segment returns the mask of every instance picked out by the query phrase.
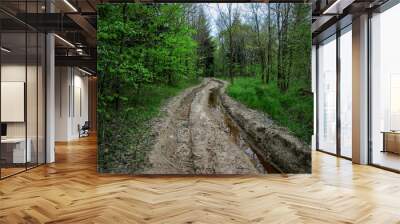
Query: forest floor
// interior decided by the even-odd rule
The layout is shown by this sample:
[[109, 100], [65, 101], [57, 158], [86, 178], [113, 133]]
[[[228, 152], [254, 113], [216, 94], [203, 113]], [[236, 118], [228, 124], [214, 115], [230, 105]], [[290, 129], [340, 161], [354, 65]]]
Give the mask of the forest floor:
[[240, 137], [239, 131], [226, 114], [223, 108], [218, 101], [218, 94], [221, 94], [219, 90], [224, 87], [225, 83], [214, 79], [205, 79], [200, 85], [193, 87], [187, 89], [177, 96], [171, 99], [162, 110], [165, 116], [163, 116], [154, 121], [153, 127], [156, 137], [153, 150], [150, 152], [149, 159], [150, 167], [143, 172], [147, 174], [252, 174], [265, 173], [264, 169], [257, 157], [252, 151], [248, 144]]

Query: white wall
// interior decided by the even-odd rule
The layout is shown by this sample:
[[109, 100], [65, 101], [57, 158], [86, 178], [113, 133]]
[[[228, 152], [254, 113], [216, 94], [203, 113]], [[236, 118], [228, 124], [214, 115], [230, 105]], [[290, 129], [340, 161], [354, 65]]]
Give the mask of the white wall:
[[[16, 81], [25, 82], [25, 78], [26, 70], [25, 63], [24, 65], [14, 64], [3, 64], [1, 67], [1, 81]], [[10, 122], [12, 123], [7, 123], [7, 137], [25, 137], [25, 123], [23, 122]], [[2, 110], [6, 110], [8, 108], [1, 108]]]
[[56, 75], [55, 108], [55, 120], [56, 125], [55, 138], [56, 141], [70, 141], [79, 138], [78, 125], [83, 125], [85, 121], [88, 121], [88, 78], [81, 72], [78, 69], [70, 67], [56, 67]]
[[[36, 100], [36, 81], [31, 76], [36, 76], [36, 66], [27, 66], [19, 64], [3, 64], [1, 67], [1, 82], [26, 82], [25, 78], [27, 70], [28, 82], [29, 86], [35, 86], [35, 88], [27, 88], [27, 106], [31, 108], [27, 108], [27, 118], [29, 123], [28, 126], [28, 130], [31, 126], [36, 131], [36, 121], [37, 117], [36, 113], [31, 112], [33, 111], [36, 112], [37, 103]], [[7, 133], [8, 137], [25, 137], [25, 122], [7, 122]], [[2, 108], [2, 110], [7, 110], [7, 108]], [[28, 132], [28, 137], [30, 137], [29, 134]]]
[[[37, 157], [40, 163], [44, 163], [45, 138], [44, 140], [45, 131], [44, 128], [45, 124], [44, 107], [44, 76], [41, 66], [31, 65], [25, 66], [25, 64], [11, 63], [6, 63], [1, 65], [1, 82], [22, 82], [26, 83], [26, 108], [24, 105], [20, 110], [24, 114], [26, 109], [27, 120], [20, 122], [5, 122], [7, 125], [7, 138], [24, 138], [25, 136], [30, 140], [32, 153], [32, 161], [35, 162]], [[11, 108], [6, 108], [2, 107], [3, 112], [7, 110], [11, 110]], [[13, 111], [8, 111], [8, 113], [13, 113]], [[7, 97], [3, 95], [2, 98]]]
[[55, 128], [55, 141], [67, 141], [68, 139], [69, 127], [68, 123], [69, 111], [69, 102], [68, 104], [69, 96], [68, 96], [70, 81], [69, 68], [65, 67], [56, 67], [55, 70]]
[[82, 126], [86, 120], [87, 122], [88, 120], [88, 80], [87, 76], [81, 76], [84, 74], [75, 69], [74, 81], [73, 83], [74, 89], [74, 93], [73, 91], [74, 96], [72, 96], [74, 100], [74, 106], [72, 109], [72, 114], [71, 127], [72, 127], [71, 131], [71, 135], [75, 138], [79, 137], [78, 126], [78, 124]]

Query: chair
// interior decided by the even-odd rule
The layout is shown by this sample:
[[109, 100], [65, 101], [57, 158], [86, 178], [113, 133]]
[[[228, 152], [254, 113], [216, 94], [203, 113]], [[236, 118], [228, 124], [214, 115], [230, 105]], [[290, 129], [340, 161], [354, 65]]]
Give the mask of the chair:
[[90, 124], [89, 121], [85, 121], [84, 126], [83, 124], [80, 128], [80, 125], [78, 125], [79, 137], [79, 138], [84, 137], [90, 136], [89, 135]]

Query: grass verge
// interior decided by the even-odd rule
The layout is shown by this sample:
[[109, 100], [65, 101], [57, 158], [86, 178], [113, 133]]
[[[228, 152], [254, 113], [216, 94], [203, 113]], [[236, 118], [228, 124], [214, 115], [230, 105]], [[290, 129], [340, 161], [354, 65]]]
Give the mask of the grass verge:
[[264, 112], [280, 125], [288, 128], [296, 136], [306, 143], [310, 144], [313, 131], [313, 95], [303, 90], [304, 88], [292, 86], [287, 92], [281, 92], [278, 88], [275, 83], [263, 84], [259, 78], [251, 77], [236, 77], [234, 83], [227, 88], [228, 95], [249, 107]]

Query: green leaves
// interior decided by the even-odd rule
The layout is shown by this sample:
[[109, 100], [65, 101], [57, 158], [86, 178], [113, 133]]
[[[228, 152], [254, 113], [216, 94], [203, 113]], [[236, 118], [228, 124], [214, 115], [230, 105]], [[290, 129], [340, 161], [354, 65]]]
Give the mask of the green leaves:
[[[104, 81], [110, 86], [103, 86], [113, 92], [117, 92], [117, 90], [127, 88], [135, 94], [144, 83], [160, 82], [170, 83], [181, 78], [195, 75], [196, 49], [196, 43], [192, 38], [193, 31], [183, 19], [184, 9], [182, 5], [172, 4], [153, 5], [137, 4], [104, 4], [99, 7], [98, 48], [98, 70], [104, 74]], [[114, 97], [115, 102], [122, 98]], [[122, 91], [130, 95], [127, 91]]]
[[99, 157], [99, 162], [101, 169], [126, 172], [127, 169], [133, 171], [141, 169], [146, 159], [146, 151], [150, 148], [148, 144], [149, 132], [148, 122], [157, 115], [162, 101], [172, 95], [185, 86], [180, 86], [183, 79], [187, 83], [196, 76], [196, 42], [192, 39], [193, 31], [184, 19], [184, 5], [169, 4], [100, 4], [99, 9], [97, 40], [98, 44], [97, 48], [98, 58], [97, 63], [99, 75], [98, 86], [98, 122], [103, 134], [99, 135], [100, 150]]

